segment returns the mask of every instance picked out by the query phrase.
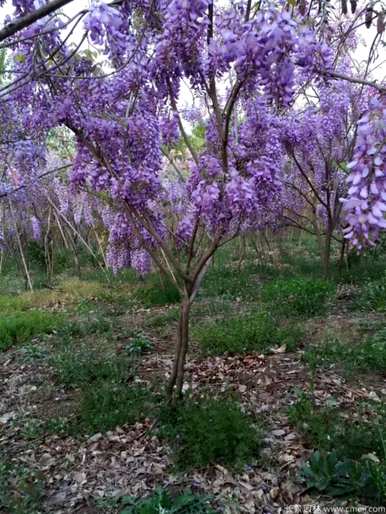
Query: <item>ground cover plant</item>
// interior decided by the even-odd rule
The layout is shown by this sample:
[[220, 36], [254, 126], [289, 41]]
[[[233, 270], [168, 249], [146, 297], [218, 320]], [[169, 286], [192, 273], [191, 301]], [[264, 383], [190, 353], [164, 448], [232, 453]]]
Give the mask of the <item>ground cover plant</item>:
[[340, 365], [348, 374], [359, 373], [378, 373], [384, 375], [386, 368], [386, 332], [384, 328], [369, 336], [367, 333], [362, 334], [361, 340], [356, 342], [345, 342], [330, 336], [326, 340], [319, 343], [317, 347], [308, 348], [304, 354], [304, 360], [313, 368], [318, 366], [322, 367], [326, 367], [334, 365]]
[[29, 341], [34, 337], [53, 332], [55, 329], [59, 329], [63, 323], [63, 319], [58, 314], [48, 314], [41, 311], [31, 311], [27, 312], [4, 315], [0, 321], [0, 350], [4, 351], [15, 344], [25, 343]]
[[241, 466], [246, 463], [251, 463], [257, 459], [261, 445], [261, 431], [254, 426], [251, 419], [244, 413], [236, 402], [228, 400], [204, 399], [200, 401], [190, 401], [176, 412], [168, 411], [161, 413], [160, 435], [169, 439], [176, 447], [175, 461], [177, 467], [182, 469], [197, 468], [203, 468], [211, 464], [221, 464], [225, 466]]
[[382, 505], [386, 499], [385, 480], [386, 463], [385, 440], [385, 414], [384, 407], [375, 405], [363, 406], [359, 409], [361, 415], [353, 421], [352, 416], [342, 416], [342, 412], [336, 407], [316, 407], [309, 397], [303, 395], [289, 410], [289, 419], [298, 429], [304, 433], [311, 445], [317, 449], [302, 470], [302, 475], [307, 485], [317, 491], [339, 497], [355, 496], [371, 504]]

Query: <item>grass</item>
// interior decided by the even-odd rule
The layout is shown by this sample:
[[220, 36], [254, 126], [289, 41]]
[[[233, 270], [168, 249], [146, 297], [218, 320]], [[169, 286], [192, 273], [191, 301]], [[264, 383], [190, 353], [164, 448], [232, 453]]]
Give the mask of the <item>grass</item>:
[[180, 301], [180, 294], [174, 283], [167, 277], [162, 277], [158, 274], [154, 273], [146, 277], [143, 286], [137, 288], [134, 294], [134, 297], [147, 307], [177, 303]]
[[134, 371], [133, 362], [125, 355], [118, 355], [114, 354], [110, 355], [85, 348], [80, 351], [74, 351], [74, 347], [70, 346], [63, 351], [54, 355], [49, 361], [54, 368], [57, 380], [67, 388], [75, 388], [101, 381], [108, 381], [112, 383], [124, 383], [133, 377]]
[[241, 298], [246, 300], [257, 299], [259, 290], [258, 271], [258, 266], [249, 263], [240, 269], [235, 266], [234, 267], [224, 262], [224, 258], [220, 257], [218, 262], [209, 270], [203, 281], [203, 286], [202, 295], [208, 297], [223, 297], [231, 299]]
[[310, 317], [323, 314], [327, 311], [328, 300], [332, 297], [335, 288], [333, 283], [321, 279], [313, 278], [295, 277], [297, 278], [282, 278], [268, 283], [264, 285], [261, 292], [262, 300], [268, 304], [278, 314], [289, 316], [297, 316]]
[[288, 344], [290, 350], [294, 350], [301, 339], [303, 335], [299, 326], [293, 325], [289, 325], [283, 329], [279, 327], [276, 319], [266, 312], [257, 312], [248, 314], [235, 318], [231, 318], [204, 323], [198, 326], [194, 331], [194, 337], [199, 343], [203, 352], [210, 355], [220, 355], [225, 353], [234, 354], [245, 353], [255, 351], [265, 351], [273, 346], [278, 345]]
[[174, 451], [175, 464], [178, 469], [204, 468], [209, 465], [218, 464], [239, 468], [244, 464], [253, 462], [257, 459], [261, 445], [261, 432], [253, 423], [252, 419], [244, 413], [236, 402], [228, 400], [204, 399], [199, 402], [190, 400], [175, 411], [164, 409], [161, 413], [161, 422], [160, 435], [170, 441]]
[[324, 451], [334, 451], [340, 457], [346, 457], [359, 460], [365, 454], [373, 453], [380, 458], [384, 458], [384, 451], [383, 442], [386, 438], [386, 412], [379, 412], [373, 407], [371, 411], [371, 421], [363, 416], [354, 420], [351, 416], [345, 417], [336, 406], [317, 407], [307, 395], [302, 395], [299, 399], [289, 410], [289, 420], [305, 437], [308, 444]]
[[153, 315], [150, 314], [148, 318], [144, 321], [146, 326], [152, 328], [161, 328], [166, 326], [178, 320], [179, 316], [179, 307], [170, 307], [166, 312], [160, 313]]
[[9, 514], [40, 514], [42, 505], [43, 495], [43, 478], [39, 473], [24, 466], [17, 466], [10, 462], [0, 457], [0, 511]]
[[76, 420], [73, 430], [85, 433], [93, 433], [104, 432], [126, 424], [132, 424], [144, 418], [151, 413], [154, 408], [152, 395], [145, 389], [141, 387], [133, 385], [114, 383], [107, 381], [101, 381], [83, 389]]
[[347, 374], [351, 375], [356, 372], [367, 373], [377, 372], [382, 373], [386, 373], [386, 328], [383, 328], [371, 336], [363, 336], [360, 342], [344, 342], [334, 336], [326, 339], [325, 341], [307, 349], [303, 356], [303, 360], [313, 369], [338, 365], [344, 369]]
[[38, 311], [28, 311], [28, 312], [9, 314], [0, 320], [0, 351], [5, 351], [14, 345], [28, 342], [34, 337], [50, 333], [60, 328], [63, 323], [63, 317], [57, 314]]
[[380, 279], [368, 281], [362, 285], [359, 295], [355, 302], [355, 307], [361, 310], [367, 311], [371, 311], [386, 312], [386, 275], [384, 272]]

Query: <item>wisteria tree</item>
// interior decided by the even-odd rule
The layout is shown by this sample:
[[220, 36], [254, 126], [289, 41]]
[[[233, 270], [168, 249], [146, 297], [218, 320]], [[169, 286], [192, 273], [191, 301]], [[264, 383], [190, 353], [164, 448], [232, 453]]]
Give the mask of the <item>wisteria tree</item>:
[[[89, 192], [104, 204], [102, 216], [109, 233], [108, 261], [114, 270], [131, 265], [141, 273], [149, 271], [151, 263], [174, 281], [181, 294], [181, 302], [175, 359], [168, 387], [169, 398], [176, 401], [182, 393], [186, 355], [188, 350], [190, 309], [212, 257], [219, 248], [242, 233], [275, 223], [282, 214], [282, 172], [286, 157], [277, 127], [269, 122], [272, 116], [293, 110], [294, 92], [330, 80], [369, 81], [343, 75], [336, 69], [330, 48], [309, 21], [318, 11], [318, 5], [301, 3], [198, 0], [121, 0], [110, 2], [95, 2], [90, 9], [74, 11], [73, 16], [61, 16], [56, 9], [72, 1], [34, 2], [30, 0], [14, 0], [16, 20], [0, 31], [0, 38], [12, 52], [12, 78], [0, 92], [1, 105], [12, 103], [17, 112], [18, 122], [36, 143], [46, 141], [49, 131], [56, 127], [66, 127], [74, 136], [76, 147], [71, 170], [71, 188]], [[189, 137], [190, 128], [198, 118], [205, 131], [205, 144], [197, 148]], [[181, 139], [188, 151], [185, 159], [173, 159], [173, 147]], [[84, 49], [86, 40], [97, 50], [93, 53]], [[383, 92], [383, 85], [371, 83], [375, 91]], [[184, 105], [188, 97], [195, 99], [188, 109]]]

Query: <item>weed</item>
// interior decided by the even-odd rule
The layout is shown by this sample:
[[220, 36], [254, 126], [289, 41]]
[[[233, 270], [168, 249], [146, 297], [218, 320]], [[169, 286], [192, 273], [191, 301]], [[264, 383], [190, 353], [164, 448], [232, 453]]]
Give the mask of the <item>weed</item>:
[[15, 344], [21, 344], [29, 341], [34, 337], [39, 335], [51, 333], [63, 324], [63, 318], [56, 314], [37, 311], [27, 311], [29, 312], [17, 313], [6, 316], [0, 320], [0, 350], [6, 350]]
[[362, 287], [359, 296], [355, 302], [355, 307], [356, 307], [362, 310], [369, 311], [369, 310], [385, 312], [386, 310], [386, 274], [383, 274], [382, 278], [377, 280], [367, 281]]
[[386, 415], [384, 408], [373, 409], [369, 419], [362, 416], [357, 420], [345, 417], [336, 407], [321, 407], [317, 408], [307, 396], [303, 394], [295, 405], [289, 409], [289, 420], [298, 430], [304, 434], [308, 442], [317, 449], [302, 470], [302, 477], [306, 482], [308, 487], [313, 488], [320, 492], [334, 496], [354, 496], [379, 505], [383, 505], [386, 498], [386, 458], [385, 445], [386, 431], [385, 427]]
[[174, 322], [178, 320], [179, 316], [179, 308], [173, 307], [167, 310], [166, 312], [154, 315], [148, 318], [145, 322], [146, 326], [153, 328], [159, 328]]
[[111, 321], [101, 317], [94, 317], [90, 315], [86, 317], [88, 318], [76, 320], [70, 320], [62, 325], [58, 332], [58, 336], [61, 340], [70, 341], [74, 338], [82, 338], [98, 334], [111, 334], [112, 330], [112, 323]]
[[145, 280], [143, 287], [139, 287], [135, 292], [135, 298], [143, 303], [145, 306], [162, 305], [170, 304], [179, 302], [180, 298], [180, 294], [176, 286], [169, 278], [165, 277], [161, 278], [159, 274], [150, 274]]
[[43, 495], [43, 484], [42, 477], [36, 472], [25, 467], [15, 465], [0, 458], [0, 510], [12, 514], [40, 514]]
[[147, 498], [143, 499], [139, 499], [128, 497], [122, 498], [122, 505], [125, 509], [119, 514], [157, 514], [161, 513], [174, 514], [215, 514], [215, 512], [210, 506], [207, 498], [188, 492], [182, 493], [176, 496], [172, 496], [166, 489], [159, 489], [154, 494]]
[[321, 344], [307, 349], [303, 356], [304, 361], [313, 369], [338, 364], [342, 366], [346, 373], [350, 375], [356, 372], [374, 372], [384, 373], [386, 370], [386, 329], [384, 328], [372, 336], [364, 339], [357, 343], [346, 343], [334, 337], [328, 339]]
[[231, 299], [239, 298], [248, 299], [256, 299], [258, 295], [258, 291], [259, 287], [257, 274], [258, 270], [256, 266], [252, 264], [246, 264], [243, 268], [237, 269], [220, 260], [214, 267], [209, 270], [204, 279], [203, 284], [203, 295], [209, 297], [223, 297]]
[[73, 430], [89, 433], [104, 432], [126, 424], [131, 424], [145, 417], [149, 412], [152, 405], [152, 397], [150, 393], [143, 388], [131, 385], [113, 383], [106, 381], [101, 381], [93, 385], [85, 388], [82, 392], [82, 396], [80, 401], [76, 423]]
[[334, 451], [339, 458], [359, 459], [364, 455], [373, 453], [380, 459], [384, 457], [384, 451], [383, 442], [386, 437], [386, 416], [384, 412], [373, 411], [371, 417], [371, 423], [363, 417], [359, 420], [345, 418], [337, 407], [317, 407], [307, 395], [302, 394], [299, 399], [289, 410], [289, 421], [305, 436], [307, 443], [323, 451]]
[[293, 350], [302, 337], [302, 333], [299, 327], [291, 326], [281, 329], [276, 321], [272, 316], [265, 312], [259, 312], [252, 314], [252, 313], [236, 318], [230, 318], [207, 323], [198, 326], [194, 331], [194, 335], [201, 347], [204, 353], [213, 355], [227, 353], [242, 353], [254, 351], [264, 351], [276, 344], [288, 344]]
[[9, 313], [13, 313], [26, 310], [29, 306], [28, 301], [20, 295], [0, 295], [0, 311], [2, 314]]
[[320, 493], [341, 497], [344, 496], [352, 498], [356, 496], [367, 503], [378, 505], [384, 505], [386, 498], [386, 463], [376, 462], [368, 458], [364, 458], [358, 461], [346, 458], [340, 459], [335, 452], [323, 453], [318, 451], [313, 454], [308, 462], [301, 470], [301, 475], [309, 488], [315, 489]]
[[315, 279], [298, 277], [300, 278], [279, 279], [264, 285], [261, 292], [263, 301], [271, 305], [275, 310], [275, 312], [285, 315], [305, 316], [309, 317], [326, 313], [327, 301], [332, 295], [334, 291], [334, 284], [321, 279]]
[[143, 333], [139, 333], [131, 339], [129, 344], [125, 347], [125, 351], [130, 355], [140, 355], [146, 352], [153, 351], [154, 345]]
[[189, 401], [175, 411], [165, 410], [161, 413], [161, 422], [160, 435], [170, 440], [174, 447], [176, 465], [179, 469], [202, 468], [211, 464], [221, 464], [228, 466], [240, 467], [245, 463], [255, 460], [258, 454], [261, 443], [260, 431], [253, 424], [251, 419], [241, 411], [240, 407], [236, 402], [225, 400], [206, 399], [199, 402]]
[[107, 355], [86, 349], [80, 351], [76, 351], [70, 346], [63, 351], [55, 355], [51, 359], [51, 364], [54, 368], [58, 381], [68, 388], [75, 388], [101, 381], [108, 381], [112, 383], [124, 383], [133, 377], [134, 370], [132, 361], [124, 355]]

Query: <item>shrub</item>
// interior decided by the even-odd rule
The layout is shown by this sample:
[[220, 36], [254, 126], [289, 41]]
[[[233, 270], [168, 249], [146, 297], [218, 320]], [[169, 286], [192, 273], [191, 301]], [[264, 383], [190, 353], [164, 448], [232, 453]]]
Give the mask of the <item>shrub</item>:
[[53, 332], [56, 328], [60, 327], [63, 322], [63, 318], [56, 314], [37, 311], [29, 311], [26, 312], [9, 315], [0, 320], [0, 350], [6, 350], [13, 345], [28, 342], [32, 337]]
[[322, 279], [300, 278], [291, 278], [287, 279], [281, 279], [265, 284], [262, 289], [262, 300], [272, 305], [276, 312], [287, 315], [304, 316], [310, 317], [315, 315], [322, 314], [326, 311], [327, 301], [335, 290], [333, 284]]
[[277, 344], [287, 344], [293, 349], [302, 337], [302, 332], [299, 327], [293, 326], [288, 326], [285, 328], [279, 328], [277, 321], [266, 312], [258, 312], [253, 314], [251, 313], [238, 318], [231, 318], [203, 324], [194, 330], [194, 335], [201, 347], [204, 353], [213, 355], [227, 353], [242, 353], [254, 351], [263, 351]]
[[143, 499], [130, 498], [130, 497], [123, 498], [122, 502], [125, 507], [121, 514], [157, 514], [161, 513], [174, 514], [215, 514], [215, 512], [210, 506], [207, 498], [188, 492], [173, 496], [166, 489], [159, 489], [150, 497]]
[[256, 459], [261, 443], [261, 436], [259, 430], [252, 424], [252, 420], [245, 414], [241, 410], [237, 402], [211, 399], [206, 399], [199, 402], [189, 401], [174, 412], [166, 410], [161, 414], [161, 425], [160, 434], [170, 440], [175, 452], [175, 458], [176, 466], [181, 469], [200, 468], [216, 463], [228, 466], [240, 467], [244, 463], [250, 462]]
[[118, 384], [105, 381], [100, 381], [93, 385], [84, 389], [82, 395], [79, 406], [75, 430], [79, 430], [83, 432], [90, 433], [103, 432], [125, 424], [131, 424], [139, 420], [144, 418], [149, 411], [151, 404], [152, 398], [148, 391], [140, 387], [124, 384]]
[[144, 285], [136, 290], [135, 297], [146, 306], [161, 305], [176, 303], [180, 301], [180, 294], [175, 284], [167, 277], [161, 277], [157, 274], [153, 274], [148, 276]]

